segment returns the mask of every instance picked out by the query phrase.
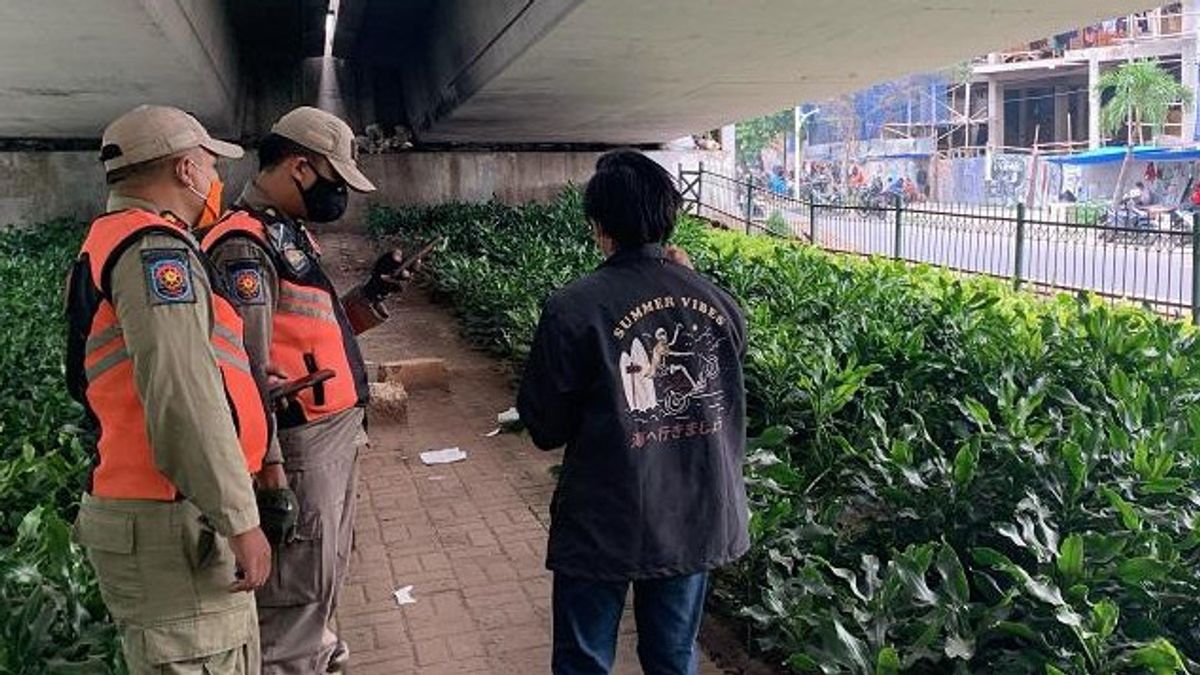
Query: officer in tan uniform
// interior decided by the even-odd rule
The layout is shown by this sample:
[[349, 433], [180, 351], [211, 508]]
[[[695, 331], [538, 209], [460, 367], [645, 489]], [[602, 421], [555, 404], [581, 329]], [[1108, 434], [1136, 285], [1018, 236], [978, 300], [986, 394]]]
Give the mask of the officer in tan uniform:
[[97, 461], [74, 529], [98, 575], [102, 596], [120, 631], [125, 658], [132, 673], [259, 673], [260, 649], [253, 592], [270, 574], [271, 550], [260, 526], [250, 475], [260, 470], [269, 434], [266, 406], [242, 345], [240, 316], [208, 273], [190, 228], [218, 215], [220, 197], [217, 157], [241, 157], [240, 147], [212, 139], [195, 118], [171, 107], [141, 106], [115, 120], [104, 132], [101, 155], [110, 189], [107, 212], [93, 223], [68, 281], [68, 385], [98, 428]]
[[272, 477], [271, 485], [289, 484], [300, 500], [299, 525], [294, 540], [276, 549], [276, 567], [268, 584], [257, 593], [265, 673], [309, 673], [342, 670], [348, 659], [348, 647], [328, 629], [346, 573], [353, 533], [357, 455], [365, 442], [364, 413], [368, 392], [364, 363], [354, 336], [382, 322], [388, 317], [382, 301], [398, 288], [399, 250], [384, 255], [376, 264], [369, 281], [340, 297], [322, 268], [319, 249], [303, 223], [336, 221], [345, 211], [349, 190], [368, 192], [375, 188], [356, 166], [354, 134], [347, 124], [332, 114], [304, 106], [282, 117], [259, 146], [260, 172], [221, 222], [202, 235], [202, 245], [232, 289], [246, 323], [246, 346], [252, 360], [267, 362], [290, 379], [321, 370], [333, 370], [334, 378], [299, 393], [276, 417], [286, 477]]

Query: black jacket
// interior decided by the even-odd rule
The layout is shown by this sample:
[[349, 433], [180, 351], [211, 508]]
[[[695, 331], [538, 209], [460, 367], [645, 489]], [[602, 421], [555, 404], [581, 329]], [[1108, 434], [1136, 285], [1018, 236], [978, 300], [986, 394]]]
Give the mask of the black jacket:
[[745, 406], [742, 362], [745, 352], [745, 324], [740, 308], [727, 293], [691, 270], [668, 261], [659, 245], [618, 252], [593, 272], [552, 296], [545, 305], [519, 392], [518, 409], [536, 444], [544, 450], [566, 445], [562, 471], [551, 507], [551, 526], [547, 566], [566, 575], [594, 579], [640, 579], [683, 575], [708, 570], [735, 560], [748, 549], [748, 510], [742, 472], [745, 444]]

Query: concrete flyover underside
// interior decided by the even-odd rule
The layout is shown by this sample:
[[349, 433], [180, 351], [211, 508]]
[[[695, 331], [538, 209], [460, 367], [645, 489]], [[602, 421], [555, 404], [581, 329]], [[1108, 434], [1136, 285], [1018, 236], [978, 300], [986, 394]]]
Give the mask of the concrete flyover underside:
[[[110, 120], [141, 102], [171, 104], [195, 113], [216, 134], [239, 137], [261, 96], [256, 78], [259, 61], [286, 64], [275, 71], [279, 80], [299, 79], [302, 59], [322, 54], [326, 0], [2, 0], [0, 8], [0, 139], [96, 139]], [[300, 102], [288, 92], [289, 105]]]
[[0, 7], [0, 138], [95, 138], [108, 120], [139, 102], [171, 103], [192, 111], [221, 135], [252, 137], [261, 134], [278, 112], [331, 92], [354, 124], [410, 125], [424, 143], [544, 143], [589, 144], [655, 143], [789, 106], [800, 100], [820, 99], [909, 72], [927, 70], [1095, 20], [1148, 7], [1148, 3], [1126, 0], [369, 0], [341, 0], [334, 47], [337, 67], [315, 70], [311, 60], [322, 55], [327, 0], [5, 0]]
[[[422, 82], [421, 88], [407, 87], [403, 108], [422, 140], [432, 142], [569, 142], [640, 143], [661, 141], [787, 107], [803, 100], [819, 100], [904, 74], [943, 67], [983, 53], [1112, 16], [1146, 8], [1153, 3], [1108, 0], [538, 0], [422, 3], [418, 0], [343, 0], [351, 19], [334, 47], [364, 68], [389, 67], [400, 82]], [[374, 111], [382, 118], [396, 117], [381, 98]], [[456, 17], [465, 30], [446, 31], [446, 16]], [[405, 17], [395, 16], [397, 4], [407, 6]]]
[[237, 55], [224, 4], [216, 2], [175, 0], [7, 0], [0, 4], [0, 134], [3, 138], [97, 138], [107, 122], [139, 102], [168, 102], [196, 113], [220, 133], [236, 133], [239, 86]]

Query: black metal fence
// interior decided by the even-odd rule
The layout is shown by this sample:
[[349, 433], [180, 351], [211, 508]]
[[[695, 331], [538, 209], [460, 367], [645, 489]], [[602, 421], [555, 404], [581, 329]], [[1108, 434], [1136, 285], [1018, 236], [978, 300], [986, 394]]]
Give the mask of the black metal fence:
[[831, 251], [868, 256], [882, 256], [1009, 280], [1016, 286], [1041, 291], [1088, 291], [1111, 300], [1138, 303], [1163, 314], [1200, 321], [1200, 214], [1163, 207], [1108, 209], [1090, 205], [1061, 205], [1031, 209], [1022, 206], [969, 205], [908, 201], [902, 196], [864, 191], [842, 203], [820, 203], [778, 194], [749, 180], [739, 180], [708, 171], [703, 168], [678, 173], [688, 212], [736, 229], [775, 236], [801, 239]]

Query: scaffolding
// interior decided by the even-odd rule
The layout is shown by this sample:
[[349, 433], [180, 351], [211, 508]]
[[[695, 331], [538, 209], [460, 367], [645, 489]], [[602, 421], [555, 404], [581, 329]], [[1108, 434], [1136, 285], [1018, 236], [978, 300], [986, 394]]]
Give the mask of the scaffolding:
[[822, 112], [810, 125], [808, 138], [811, 143], [818, 144], [888, 138], [888, 134], [899, 133], [898, 138], [917, 137], [912, 132], [918, 129], [934, 128], [949, 122], [953, 110], [946, 104], [949, 82], [945, 74], [922, 74], [882, 83], [841, 98], [816, 104]]

